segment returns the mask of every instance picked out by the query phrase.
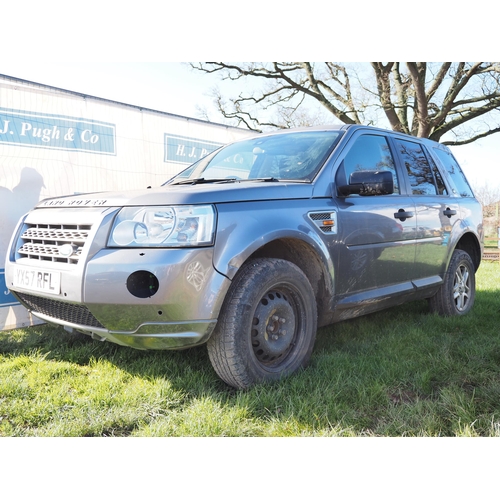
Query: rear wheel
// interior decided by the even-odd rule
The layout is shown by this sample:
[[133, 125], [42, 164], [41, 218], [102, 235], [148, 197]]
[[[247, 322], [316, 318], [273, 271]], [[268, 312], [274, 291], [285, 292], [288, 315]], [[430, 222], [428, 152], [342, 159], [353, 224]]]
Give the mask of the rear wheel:
[[455, 250], [453, 254], [448, 268], [445, 274], [443, 283], [438, 292], [429, 301], [431, 311], [445, 316], [462, 315], [467, 314], [473, 306], [475, 298], [475, 267], [468, 253], [462, 250]]
[[237, 388], [247, 388], [256, 383], [276, 380], [305, 366], [310, 357], [315, 341], [317, 322], [316, 302], [312, 288], [306, 276], [296, 265], [282, 259], [255, 259], [247, 263], [236, 276], [227, 294], [216, 328], [207, 345], [210, 359], [217, 374], [228, 384]]

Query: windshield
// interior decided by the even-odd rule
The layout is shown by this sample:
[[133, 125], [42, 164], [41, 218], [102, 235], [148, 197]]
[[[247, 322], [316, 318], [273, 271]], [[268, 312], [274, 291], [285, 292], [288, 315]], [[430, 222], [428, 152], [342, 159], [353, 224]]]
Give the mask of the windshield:
[[253, 180], [272, 180], [311, 181], [317, 173], [335, 146], [340, 135], [340, 131], [308, 131], [294, 132], [269, 136], [262, 136], [231, 144], [214, 152], [191, 166], [169, 181], [169, 184], [192, 181]]

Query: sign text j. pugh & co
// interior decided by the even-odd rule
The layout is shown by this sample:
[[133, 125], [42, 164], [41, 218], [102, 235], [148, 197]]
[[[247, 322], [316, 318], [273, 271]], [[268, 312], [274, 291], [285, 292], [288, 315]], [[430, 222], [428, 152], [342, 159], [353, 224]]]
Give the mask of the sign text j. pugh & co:
[[0, 109], [0, 144], [5, 143], [23, 146], [70, 150], [104, 154], [116, 155], [115, 136], [115, 125], [103, 122], [70, 117], [4, 109]]

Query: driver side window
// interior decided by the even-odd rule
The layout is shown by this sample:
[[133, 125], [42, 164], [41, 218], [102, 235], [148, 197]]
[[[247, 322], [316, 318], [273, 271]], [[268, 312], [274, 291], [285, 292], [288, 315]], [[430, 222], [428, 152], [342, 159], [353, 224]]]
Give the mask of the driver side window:
[[356, 171], [366, 170], [377, 171], [389, 171], [392, 173], [394, 185], [394, 194], [399, 194], [399, 184], [394, 161], [387, 140], [384, 136], [374, 135], [362, 135], [356, 139], [343, 161], [345, 173], [348, 182], [351, 174]]

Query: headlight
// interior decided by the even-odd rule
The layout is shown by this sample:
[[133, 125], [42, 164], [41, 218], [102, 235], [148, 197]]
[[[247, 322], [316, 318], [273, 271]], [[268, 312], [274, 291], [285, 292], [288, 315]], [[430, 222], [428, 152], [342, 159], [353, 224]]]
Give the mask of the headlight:
[[215, 212], [213, 206], [209, 205], [201, 206], [127, 207], [120, 210], [114, 222], [107, 245], [113, 247], [168, 247], [191, 246], [204, 246], [213, 244], [213, 238], [215, 223]]

